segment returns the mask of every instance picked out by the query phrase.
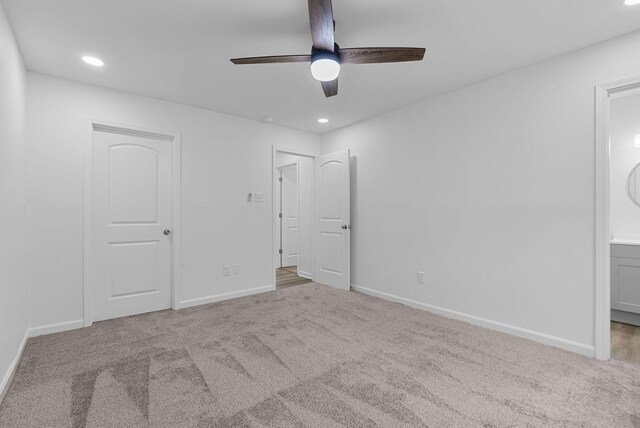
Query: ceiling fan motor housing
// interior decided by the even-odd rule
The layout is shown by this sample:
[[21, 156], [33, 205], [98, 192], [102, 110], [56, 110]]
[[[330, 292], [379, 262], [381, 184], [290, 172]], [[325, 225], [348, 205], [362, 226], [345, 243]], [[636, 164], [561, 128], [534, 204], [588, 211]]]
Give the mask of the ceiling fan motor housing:
[[339, 55], [340, 49], [339, 45], [335, 42], [334, 49], [334, 53], [326, 50], [318, 49], [312, 46], [311, 55], [311, 62], [321, 59], [329, 59], [338, 62], [340, 65], [341, 61], [340, 54]]

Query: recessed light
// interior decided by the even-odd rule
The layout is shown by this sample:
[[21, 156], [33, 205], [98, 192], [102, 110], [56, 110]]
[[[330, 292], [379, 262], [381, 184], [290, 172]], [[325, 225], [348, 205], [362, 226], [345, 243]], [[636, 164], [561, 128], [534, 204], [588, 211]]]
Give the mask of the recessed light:
[[324, 124], [328, 123], [330, 121], [326, 118], [319, 118], [318, 121], [319, 123]]
[[83, 56], [82, 60], [86, 63], [91, 65], [94, 66], [100, 67], [104, 65], [104, 62], [98, 58], [90, 56]]
[[640, 0], [625, 0], [625, 5], [630, 5], [628, 6], [636, 5], [640, 4]]

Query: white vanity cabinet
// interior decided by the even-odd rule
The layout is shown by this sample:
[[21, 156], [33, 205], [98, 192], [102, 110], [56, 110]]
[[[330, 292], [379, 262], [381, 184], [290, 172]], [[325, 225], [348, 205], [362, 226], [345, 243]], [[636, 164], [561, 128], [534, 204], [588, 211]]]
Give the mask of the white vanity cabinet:
[[631, 245], [611, 244], [611, 298], [612, 320], [639, 325], [640, 325], [640, 245]]

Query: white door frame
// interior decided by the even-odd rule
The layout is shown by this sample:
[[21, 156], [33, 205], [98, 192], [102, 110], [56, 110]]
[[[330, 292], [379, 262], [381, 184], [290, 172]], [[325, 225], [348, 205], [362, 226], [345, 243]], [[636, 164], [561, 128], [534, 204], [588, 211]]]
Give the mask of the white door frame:
[[610, 101], [613, 96], [629, 91], [637, 91], [640, 87], [640, 76], [596, 86], [595, 92], [595, 161], [596, 165], [595, 222], [595, 357], [600, 360], [610, 360], [611, 349], [610, 336], [610, 312], [611, 308], [610, 295], [610, 164]]
[[[279, 248], [279, 241], [277, 235], [277, 224], [278, 218], [276, 213], [275, 196], [277, 191], [276, 186], [276, 154], [280, 153], [310, 158], [315, 160], [318, 155], [300, 151], [272, 146], [272, 176], [271, 180], [272, 188], [271, 201], [272, 223], [272, 251], [271, 255], [272, 265], [272, 290], [276, 290], [277, 281], [276, 280], [276, 272], [278, 268], [274, 254], [276, 254]], [[311, 272], [312, 276], [311, 280], [313, 280], [315, 261], [312, 253], [311, 262]], [[313, 252], [313, 241], [315, 233], [315, 225], [312, 221], [312, 238], [311, 247]], [[315, 212], [315, 199], [312, 194], [312, 216]], [[314, 192], [315, 184], [315, 172], [313, 178], [312, 192]], [[299, 162], [298, 164], [298, 179], [299, 177]]]
[[172, 309], [176, 310], [180, 308], [181, 272], [180, 268], [181, 246], [181, 136], [179, 132], [153, 129], [132, 125], [122, 124], [100, 120], [86, 119], [84, 142], [84, 225], [83, 260], [84, 267], [83, 278], [83, 310], [84, 326], [89, 328], [93, 323], [93, 303], [92, 274], [93, 262], [92, 249], [93, 239], [92, 176], [93, 132], [97, 130], [172, 142], [172, 187], [171, 191], [172, 211], [171, 239], [172, 243], [172, 263], [171, 290]]

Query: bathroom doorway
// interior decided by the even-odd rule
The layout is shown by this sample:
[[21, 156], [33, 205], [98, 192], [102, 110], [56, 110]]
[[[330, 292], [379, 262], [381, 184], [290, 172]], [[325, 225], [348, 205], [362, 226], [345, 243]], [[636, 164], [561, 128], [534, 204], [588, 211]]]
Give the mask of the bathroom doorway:
[[598, 359], [606, 360], [612, 358], [640, 364], [640, 77], [596, 87], [596, 272], [595, 354]]
[[611, 358], [628, 361], [640, 364], [640, 91], [632, 90], [610, 96], [609, 133], [610, 137], [609, 182], [609, 209], [611, 272], [610, 286], [611, 290]]

